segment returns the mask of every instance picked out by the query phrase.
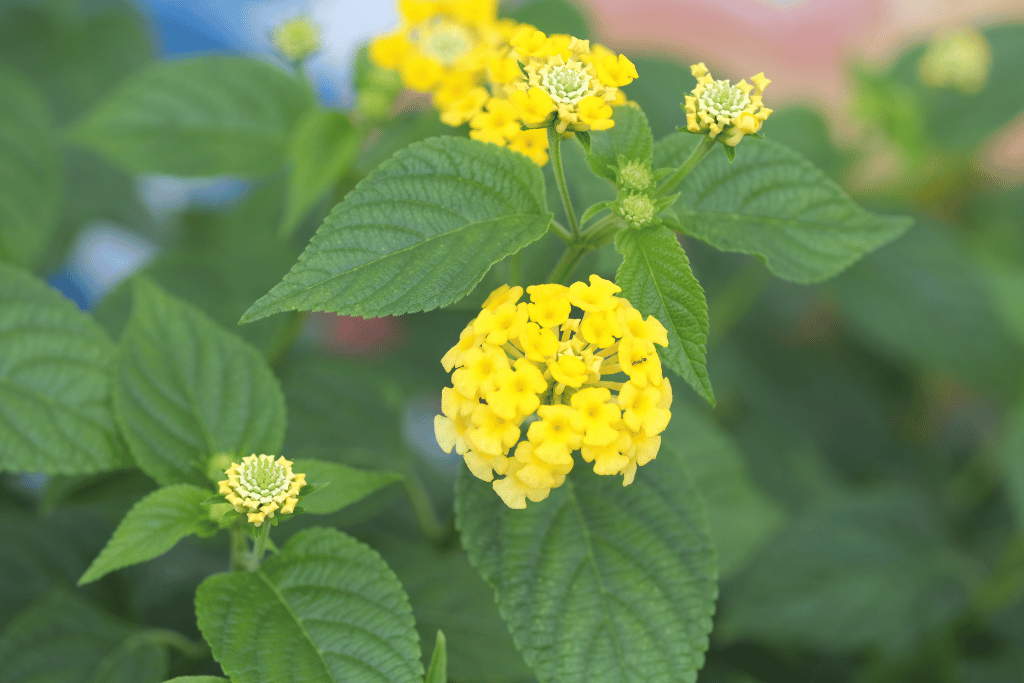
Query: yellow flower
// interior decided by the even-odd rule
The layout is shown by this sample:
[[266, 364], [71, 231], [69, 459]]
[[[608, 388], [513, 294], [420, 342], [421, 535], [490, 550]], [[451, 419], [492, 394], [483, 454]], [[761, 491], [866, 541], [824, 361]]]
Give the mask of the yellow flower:
[[275, 28], [272, 35], [274, 44], [287, 59], [292, 62], [298, 62], [320, 48], [320, 40], [317, 28], [308, 17], [299, 17], [284, 23]]
[[661, 434], [670, 419], [671, 387], [663, 372], [654, 345], [667, 345], [667, 331], [653, 316], [646, 319], [622, 297], [618, 286], [593, 274], [588, 283], [536, 285], [528, 288], [530, 303], [518, 303], [523, 289], [503, 286], [494, 291], [442, 361], [446, 371], [452, 371], [452, 386], [442, 390], [442, 414], [435, 417], [435, 434], [441, 448], [461, 454], [473, 475], [490, 483], [508, 507], [519, 508], [546, 498], [551, 489], [561, 485], [573, 464], [573, 454], [578, 450], [600, 475], [622, 475], [624, 486], [632, 482], [636, 469], [657, 456]]
[[621, 87], [627, 85], [637, 78], [638, 74], [635, 66], [625, 55], [621, 55], [617, 58], [610, 54], [603, 57], [597, 64], [597, 71], [599, 79], [606, 85], [612, 87]]
[[219, 491], [234, 507], [237, 513], [247, 513], [247, 521], [258, 527], [268, 518], [273, 518], [275, 513], [290, 514], [294, 511], [301, 487], [305, 486], [305, 474], [292, 472], [292, 462], [282, 456], [275, 461], [272, 456], [253, 454], [242, 459], [242, 463], [233, 463], [225, 472], [228, 478], [218, 483]]
[[542, 167], [549, 160], [548, 149], [548, 142], [546, 132], [540, 128], [535, 130], [520, 130], [509, 137], [508, 148], [523, 154]]
[[984, 87], [988, 79], [992, 61], [992, 52], [990, 44], [983, 34], [974, 28], [962, 28], [950, 32], [934, 36], [930, 41], [924, 54], [918, 63], [918, 71], [921, 82], [928, 87], [937, 88], [953, 88], [966, 95], [976, 94]]
[[391, 34], [379, 38], [370, 45], [370, 59], [379, 66], [398, 70], [407, 88], [421, 92], [435, 92], [449, 84], [451, 77], [468, 79], [468, 89], [484, 85], [488, 60], [500, 55], [501, 50], [506, 50], [502, 28], [496, 17], [496, 2], [492, 0], [401, 0], [398, 5], [403, 20], [401, 28]]
[[454, 102], [443, 110], [440, 117], [442, 122], [449, 126], [456, 127], [465, 123], [481, 112], [483, 107], [489, 96], [485, 89], [479, 87], [471, 90], [462, 98]]
[[544, 89], [534, 87], [529, 90], [517, 90], [510, 93], [509, 100], [516, 109], [521, 118], [527, 125], [544, 123], [548, 120], [555, 107], [551, 97]]
[[736, 146], [745, 135], [756, 133], [772, 111], [762, 105], [762, 93], [770, 82], [762, 72], [752, 77], [753, 85], [743, 80], [733, 86], [729, 80], [714, 80], [702, 61], [691, 66], [691, 72], [697, 80], [697, 84], [690, 95], [685, 96], [684, 108], [687, 118], [687, 130], [694, 133], [704, 133], [730, 146]]
[[[518, 79], [504, 84], [508, 96], [520, 111], [526, 127], [546, 127], [552, 124], [560, 134], [567, 131], [604, 130], [614, 126], [611, 105], [623, 101], [617, 85], [630, 82], [636, 75], [635, 66], [624, 56], [616, 56], [604, 47], [566, 35], [547, 36], [531, 27], [523, 26], [512, 39], [509, 57], [523, 63], [523, 72]], [[535, 106], [527, 109], [528, 100], [517, 92], [527, 94]], [[547, 95], [542, 107], [538, 91]]]

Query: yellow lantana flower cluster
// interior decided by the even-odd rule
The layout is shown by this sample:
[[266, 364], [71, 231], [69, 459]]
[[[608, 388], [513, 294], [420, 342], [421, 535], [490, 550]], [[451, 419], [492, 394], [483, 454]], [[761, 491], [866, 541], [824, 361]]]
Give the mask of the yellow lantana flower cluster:
[[461, 332], [460, 341], [441, 358], [444, 369], [452, 373], [452, 386], [442, 390], [442, 415], [435, 416], [435, 436], [446, 453], [454, 448], [477, 478], [493, 482], [494, 489], [509, 508], [525, 509], [527, 500], [540, 501], [561, 484], [574, 465], [573, 453], [577, 451], [601, 475], [623, 475], [623, 486], [632, 483], [637, 468], [655, 458], [671, 414], [672, 387], [664, 374], [654, 345], [668, 346], [667, 331], [654, 316], [643, 317], [626, 299], [614, 295], [622, 290], [613, 283], [592, 274], [588, 283], [534, 285], [526, 289], [531, 301], [520, 302], [524, 289], [505, 285], [494, 291], [484, 303], [480, 314]]
[[762, 104], [762, 93], [770, 82], [761, 72], [751, 78], [753, 85], [743, 80], [732, 86], [729, 80], [714, 80], [702, 61], [691, 66], [691, 72], [698, 82], [691, 95], [685, 96], [684, 108], [687, 118], [687, 130], [694, 133], [705, 133], [713, 139], [721, 135], [720, 141], [729, 146], [736, 146], [745, 135], [757, 133], [763, 123], [773, 111]]
[[495, 0], [400, 0], [399, 6], [402, 22], [397, 30], [374, 41], [370, 46], [370, 59], [380, 67], [398, 70], [406, 87], [411, 90], [431, 94], [444, 122], [452, 126], [462, 125], [481, 109], [489, 96], [488, 91], [482, 87], [486, 81], [488, 64], [495, 56], [507, 50], [508, 41], [516, 27], [515, 22], [497, 19], [497, 4]]
[[982, 32], [972, 28], [961, 29], [937, 35], [930, 41], [925, 52], [918, 63], [919, 77], [924, 85], [934, 88], [953, 88], [966, 95], [976, 94], [985, 86], [991, 69], [992, 59], [992, 47]]
[[257, 527], [261, 526], [265, 520], [279, 514], [292, 514], [297, 503], [300, 489], [306, 484], [304, 472], [296, 474], [292, 470], [293, 463], [282, 456], [275, 461], [273, 456], [253, 454], [242, 459], [242, 463], [233, 463], [225, 472], [228, 478], [219, 482], [219, 492], [240, 513], [247, 513], [247, 521]]
[[378, 66], [399, 70], [407, 89], [430, 93], [444, 123], [453, 127], [469, 122], [472, 138], [504, 146], [523, 153], [540, 165], [548, 162], [546, 127], [553, 126], [563, 135], [570, 131], [604, 130], [614, 125], [611, 106], [626, 101], [619, 88], [637, 77], [635, 66], [623, 55], [616, 55], [606, 48], [566, 35], [547, 35], [530, 25], [497, 19], [495, 0], [400, 0], [402, 25], [398, 30], [371, 43], [370, 57]]

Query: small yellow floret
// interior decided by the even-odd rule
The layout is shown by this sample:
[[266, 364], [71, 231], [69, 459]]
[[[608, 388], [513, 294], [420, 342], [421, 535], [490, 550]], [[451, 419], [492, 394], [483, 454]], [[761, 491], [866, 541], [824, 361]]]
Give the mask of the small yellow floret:
[[229, 479], [218, 482], [219, 491], [236, 510], [247, 514], [247, 521], [258, 527], [268, 518], [273, 518], [276, 512], [290, 515], [294, 510], [300, 490], [305, 484], [305, 474], [292, 472], [293, 463], [282, 456], [275, 461], [272, 456], [262, 454], [258, 456], [254, 454], [242, 459], [242, 463], [234, 463], [224, 472]]
[[752, 84], [742, 80], [733, 86], [729, 80], [714, 80], [704, 64], [699, 63], [691, 66], [691, 72], [698, 82], [690, 95], [684, 96], [683, 108], [686, 113], [687, 130], [694, 133], [704, 133], [730, 146], [736, 146], [744, 137], [758, 132], [763, 122], [773, 111], [763, 106], [762, 93], [770, 82], [761, 72], [751, 78]]
[[597, 72], [600, 79], [606, 86], [619, 87], [627, 85], [637, 78], [638, 74], [635, 65], [624, 55], [620, 54], [617, 58], [611, 55], [604, 56], [597, 64]]
[[510, 94], [509, 100], [516, 109], [523, 121], [529, 126], [546, 122], [555, 108], [552, 98], [547, 92], [540, 88], [534, 87], [527, 91], [517, 90]]

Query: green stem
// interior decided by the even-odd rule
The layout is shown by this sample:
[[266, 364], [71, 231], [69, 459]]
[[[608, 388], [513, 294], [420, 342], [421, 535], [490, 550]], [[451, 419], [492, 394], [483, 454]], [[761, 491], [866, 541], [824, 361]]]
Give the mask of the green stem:
[[666, 195], [672, 191], [693, 169], [716, 144], [716, 140], [707, 136], [705, 136], [689, 157], [665, 182], [657, 191], [657, 196], [661, 197]]
[[520, 284], [522, 276], [521, 259], [521, 250], [514, 253], [511, 257], [509, 263], [509, 277], [508, 284], [511, 286], [515, 286]]
[[570, 243], [564, 253], [553, 269], [547, 281], [553, 283], [568, 284], [571, 276], [572, 272], [579, 263], [582, 258], [590, 249], [586, 244], [579, 242]]
[[569, 230], [553, 219], [548, 227], [550, 231], [555, 233], [561, 240], [567, 244], [571, 242], [573, 238]]
[[250, 568], [250, 571], [256, 571], [261, 565], [264, 554], [266, 550], [266, 545], [270, 535], [270, 521], [265, 521], [258, 530], [258, 534], [255, 541]]
[[561, 135], [552, 127], [548, 127], [547, 132], [551, 165], [570, 227], [572, 238], [580, 236], [580, 227], [570, 197], [565, 179], [560, 149]]

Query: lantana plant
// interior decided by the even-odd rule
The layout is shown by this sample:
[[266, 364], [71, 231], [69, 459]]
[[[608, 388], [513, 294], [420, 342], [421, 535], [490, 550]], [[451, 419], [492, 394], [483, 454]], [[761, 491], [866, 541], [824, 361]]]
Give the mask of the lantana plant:
[[[60, 136], [34, 89], [0, 71], [0, 102], [17, 99], [24, 160], [57, 166], [64, 145], [85, 149], [124, 173], [249, 177], [260, 181], [241, 213], [184, 220], [180, 248], [111, 298], [106, 330], [25, 269], [43, 247], [0, 245], [21, 260], [0, 266], [0, 333], [17, 339], [0, 357], [0, 465], [6, 470], [80, 476], [125, 471], [143, 490], [79, 580], [116, 589], [120, 570], [160, 557], [189, 535], [218, 563], [194, 592], [198, 631], [133, 630], [69, 594], [39, 610], [77, 610], [76, 627], [112, 641], [109, 655], [76, 681], [159, 681], [175, 672], [184, 681], [255, 683], [368, 681], [525, 680], [557, 683], [695, 681], [706, 651], [718, 592], [715, 548], [699, 488], [687, 472], [691, 401], [716, 405], [708, 366], [709, 306], [686, 251], [699, 240], [715, 250], [754, 255], [777, 277], [800, 285], [827, 280], [907, 231], [910, 220], [865, 211], [804, 157], [774, 141], [763, 72], [747, 80], [715, 79], [703, 62], [691, 66], [692, 79], [658, 95], [671, 103], [676, 131], [656, 139], [632, 86], [646, 77], [638, 61], [583, 36], [559, 33], [503, 15], [493, 0], [402, 0], [398, 28], [371, 41], [357, 64], [355, 107], [345, 112], [320, 105], [302, 69], [326, 37], [305, 17], [270, 31], [280, 65], [239, 57], [200, 57], [146, 65], [74, 116]], [[308, 351], [307, 312], [385, 319], [404, 345], [385, 362], [348, 363]], [[485, 611], [480, 633], [437, 634], [434, 618], [448, 629], [459, 606], [428, 609], [406, 592], [453, 584], [461, 601]], [[24, 681], [56, 667], [0, 642], [0, 679]], [[425, 484], [420, 451], [458, 472], [445, 486]], [[18, 622], [25, 633], [74, 630], [30, 611]], [[423, 658], [416, 624], [435, 644]], [[426, 403], [433, 429], [408, 408]], [[188, 303], [190, 287], [204, 286], [203, 303]], [[43, 204], [24, 204], [24, 212], [48, 216]], [[425, 107], [413, 113], [398, 111], [396, 101]], [[215, 261], [209, 285], [201, 252]], [[494, 670], [480, 676], [494, 649]]]

